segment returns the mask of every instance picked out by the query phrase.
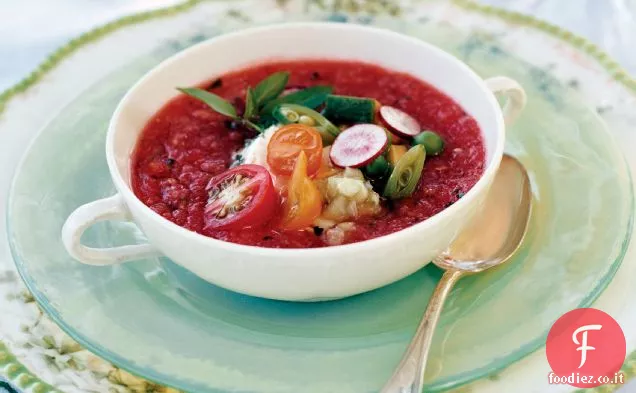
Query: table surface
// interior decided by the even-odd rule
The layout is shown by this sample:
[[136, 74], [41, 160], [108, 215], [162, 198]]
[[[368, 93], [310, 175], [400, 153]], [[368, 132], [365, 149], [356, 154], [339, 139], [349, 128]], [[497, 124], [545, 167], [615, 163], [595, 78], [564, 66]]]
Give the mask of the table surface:
[[[74, 37], [93, 28], [128, 14], [168, 6], [181, 2], [183, 0], [120, 0], [98, 1], [74, 0], [0, 0], [0, 65], [0, 91], [5, 90], [23, 78], [58, 47]], [[636, 0], [581, 0], [575, 1], [553, 0], [481, 0], [482, 3], [530, 14], [553, 23], [587, 38], [606, 50], [630, 72], [636, 75], [636, 51], [630, 49], [636, 47]], [[636, 380], [621, 389], [621, 393], [636, 392]]]

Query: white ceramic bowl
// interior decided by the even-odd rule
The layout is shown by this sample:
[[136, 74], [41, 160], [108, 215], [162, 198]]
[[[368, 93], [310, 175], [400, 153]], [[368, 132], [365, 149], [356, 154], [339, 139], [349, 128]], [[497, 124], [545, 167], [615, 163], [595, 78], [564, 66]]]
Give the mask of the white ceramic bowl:
[[[484, 81], [467, 66], [452, 56], [422, 41], [385, 30], [346, 24], [316, 23], [294, 23], [250, 29], [212, 39], [190, 48], [163, 62], [132, 87], [120, 103], [111, 120], [106, 141], [106, 155], [111, 176], [118, 191], [118, 195], [81, 206], [69, 217], [63, 228], [63, 241], [69, 253], [81, 262], [94, 265], [109, 265], [162, 254], [211, 283], [237, 292], [274, 299], [309, 301], [340, 298], [371, 290], [396, 281], [420, 269], [447, 247], [486, 196], [503, 154], [506, 119], [512, 119], [525, 103], [525, 94], [517, 83], [503, 76]], [[430, 83], [457, 101], [478, 123], [482, 131], [486, 149], [486, 168], [480, 180], [463, 198], [437, 215], [404, 230], [372, 240], [346, 245], [314, 249], [272, 249], [240, 245], [209, 238], [183, 228], [163, 218], [141, 202], [134, 194], [130, 186], [131, 156], [139, 134], [150, 117], [178, 93], [174, 87], [195, 85], [224, 73], [267, 60], [304, 58], [347, 59], [374, 63], [390, 69], [409, 73]], [[99, 221], [115, 219], [133, 220], [147, 236], [149, 244], [97, 249], [81, 245], [80, 238], [85, 229]], [[501, 92], [509, 97], [507, 108], [502, 112], [493, 92]]]

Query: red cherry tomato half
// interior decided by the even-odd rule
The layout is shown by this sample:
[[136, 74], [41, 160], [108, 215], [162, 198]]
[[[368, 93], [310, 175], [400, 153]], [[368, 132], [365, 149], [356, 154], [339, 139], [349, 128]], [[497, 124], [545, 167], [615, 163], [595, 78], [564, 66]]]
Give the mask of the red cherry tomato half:
[[262, 225], [269, 220], [276, 211], [278, 206], [278, 195], [274, 187], [270, 173], [264, 167], [257, 165], [240, 165], [212, 178], [206, 188], [208, 199], [204, 214], [205, 227], [214, 229], [233, 230]]

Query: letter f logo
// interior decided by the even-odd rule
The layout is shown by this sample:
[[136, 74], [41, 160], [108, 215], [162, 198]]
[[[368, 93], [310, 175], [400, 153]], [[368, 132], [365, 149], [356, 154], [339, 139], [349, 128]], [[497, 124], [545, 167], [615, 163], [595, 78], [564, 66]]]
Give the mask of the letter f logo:
[[[603, 325], [586, 325], [582, 326], [575, 330], [572, 336], [572, 341], [576, 344], [581, 346], [577, 348], [577, 351], [581, 351], [581, 362], [578, 368], [580, 369], [585, 364], [586, 360], [587, 351], [595, 350], [597, 348], [587, 345], [588, 341], [588, 331], [593, 330], [601, 330]], [[578, 333], [582, 333], [582, 338], [580, 343], [577, 337]]]

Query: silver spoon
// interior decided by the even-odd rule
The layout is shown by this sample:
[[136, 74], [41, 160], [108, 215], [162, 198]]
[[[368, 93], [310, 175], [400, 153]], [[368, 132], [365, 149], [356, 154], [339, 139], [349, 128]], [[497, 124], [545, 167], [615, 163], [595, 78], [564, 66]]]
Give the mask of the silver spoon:
[[411, 342], [395, 372], [380, 393], [421, 393], [422, 389], [427, 359], [435, 330], [445, 301], [452, 288], [459, 279], [467, 275], [478, 273], [507, 262], [520, 246], [527, 230], [531, 208], [531, 190], [528, 175], [521, 163], [511, 156], [504, 155], [499, 169], [484, 205], [465, 230], [461, 232], [446, 251], [434, 259], [433, 263], [445, 271], [432, 296], [422, 319]]

